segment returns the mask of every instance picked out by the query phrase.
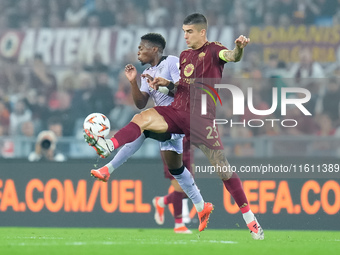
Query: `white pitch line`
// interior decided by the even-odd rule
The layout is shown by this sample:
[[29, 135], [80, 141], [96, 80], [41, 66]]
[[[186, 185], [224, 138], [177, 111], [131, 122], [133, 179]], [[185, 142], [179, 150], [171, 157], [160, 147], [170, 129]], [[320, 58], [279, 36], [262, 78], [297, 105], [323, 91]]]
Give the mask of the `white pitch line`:
[[10, 240], [15, 239], [36, 239], [41, 240], [39, 239], [48, 240], [61, 240], [66, 238], [60, 237], [47, 237], [41, 236], [39, 237], [35, 236], [27, 237], [29, 236], [23, 237], [18, 236], [16, 237], [6, 238], [8, 239], [12, 239]]
[[[237, 242], [231, 241], [206, 240], [189, 240], [189, 242], [185, 241], [172, 241], [174, 242], [169, 241], [165, 242], [149, 241], [145, 241], [138, 242], [138, 244], [147, 245], [152, 245], [152, 244], [156, 245], [160, 244], [169, 245], [187, 245], [187, 244], [195, 242], [200, 243], [211, 243], [232, 244], [237, 244]], [[117, 242], [105, 241], [103, 242], [68, 242], [64, 243], [64, 245], [69, 246], [78, 246], [97, 245], [123, 245], [130, 244], [130, 242]], [[63, 245], [62, 243], [58, 242], [24, 242], [16, 243], [10, 242], [12, 243], [6, 243], [0, 244], [0, 246], [6, 246], [10, 245], [11, 246], [48, 246]]]
[[211, 243], [218, 243], [233, 244], [237, 244], [237, 242], [233, 241], [225, 241], [221, 240], [223, 241], [213, 240], [190, 240], [190, 242], [195, 242], [200, 243], [198, 242], [203, 242], [208, 243], [206, 242]]
[[213, 243], [217, 243], [232, 244], [237, 244], [237, 242], [231, 241], [221, 241], [211, 240], [208, 242]]

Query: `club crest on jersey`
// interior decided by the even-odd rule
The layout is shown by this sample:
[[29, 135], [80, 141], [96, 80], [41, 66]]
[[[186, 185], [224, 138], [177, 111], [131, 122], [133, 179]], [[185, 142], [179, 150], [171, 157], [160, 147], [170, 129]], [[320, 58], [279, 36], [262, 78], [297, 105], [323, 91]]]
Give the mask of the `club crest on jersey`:
[[205, 58], [206, 53], [205, 52], [201, 52], [198, 57], [199, 57], [200, 62], [202, 59], [203, 61], [204, 56]]
[[186, 65], [184, 69], [184, 73], [186, 77], [187, 77], [191, 76], [194, 71], [194, 65], [190, 63], [191, 64]]
[[161, 73], [164, 66], [162, 65], [163, 66], [159, 66], [158, 71], [160, 73]]

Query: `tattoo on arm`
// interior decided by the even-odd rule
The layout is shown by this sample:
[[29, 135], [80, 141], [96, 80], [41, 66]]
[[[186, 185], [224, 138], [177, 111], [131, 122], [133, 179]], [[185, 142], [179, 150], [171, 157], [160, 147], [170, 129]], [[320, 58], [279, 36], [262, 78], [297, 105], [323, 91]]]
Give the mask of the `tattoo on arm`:
[[236, 47], [232, 50], [228, 50], [223, 52], [225, 59], [229, 62], [237, 62], [241, 60], [243, 53], [243, 49]]

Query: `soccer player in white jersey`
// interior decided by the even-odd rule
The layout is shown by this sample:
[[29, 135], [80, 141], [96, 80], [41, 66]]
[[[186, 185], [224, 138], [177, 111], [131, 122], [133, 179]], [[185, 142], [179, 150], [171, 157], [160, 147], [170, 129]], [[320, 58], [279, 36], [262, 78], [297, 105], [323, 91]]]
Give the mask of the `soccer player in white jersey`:
[[[161, 91], [152, 89], [148, 84], [148, 80], [152, 80], [155, 77], [162, 77], [175, 83], [179, 81], [179, 58], [174, 56], [164, 56], [163, 52], [166, 42], [162, 35], [155, 33], [149, 33], [141, 37], [141, 41], [138, 49], [138, 59], [143, 65], [150, 64], [151, 66], [145, 70], [141, 76], [141, 87], [139, 88], [136, 80], [137, 72], [136, 68], [130, 64], [126, 65], [125, 70], [125, 74], [131, 85], [133, 98], [136, 106], [140, 109], [145, 107], [150, 97], [152, 98], [156, 106], [166, 106], [171, 104], [174, 100], [173, 95], [168, 89]], [[111, 173], [120, 166], [140, 148], [147, 137], [162, 141], [160, 144], [161, 154], [164, 162], [166, 158], [171, 160], [174, 154], [183, 154], [183, 139], [184, 135], [164, 133], [166, 134], [157, 134], [149, 131], [144, 131], [138, 139], [131, 143], [125, 145], [121, 149], [109, 163], [103, 167], [97, 170], [91, 170], [91, 174], [97, 178], [100, 177], [107, 182]], [[174, 209], [175, 226], [174, 229], [175, 233], [193, 233], [184, 225], [182, 217], [182, 200], [185, 194], [176, 180], [170, 173], [165, 163], [164, 170], [165, 177], [171, 180], [171, 183], [174, 188], [174, 192], [162, 197], [154, 197], [153, 204], [155, 208], [155, 219], [158, 224], [162, 225], [164, 222], [164, 207], [172, 202]], [[186, 150], [184, 158], [184, 163], [190, 170], [190, 144], [188, 141], [186, 145]]]

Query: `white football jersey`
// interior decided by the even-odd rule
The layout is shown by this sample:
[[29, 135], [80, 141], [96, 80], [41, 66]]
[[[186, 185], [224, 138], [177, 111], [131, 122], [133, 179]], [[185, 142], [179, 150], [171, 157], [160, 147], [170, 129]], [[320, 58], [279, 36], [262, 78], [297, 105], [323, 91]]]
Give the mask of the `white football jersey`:
[[[178, 82], [180, 77], [179, 64], [179, 58], [175, 56], [170, 55], [168, 56], [164, 56], [158, 65], [148, 68], [144, 70], [143, 74], [148, 74], [153, 78], [157, 77], [161, 77], [169, 80], [174, 83]], [[146, 78], [141, 78], [141, 84], [140, 91], [148, 93], [153, 100], [156, 106], [165, 106], [169, 105], [173, 102], [174, 98], [167, 95], [159, 91], [152, 89], [149, 85]]]

